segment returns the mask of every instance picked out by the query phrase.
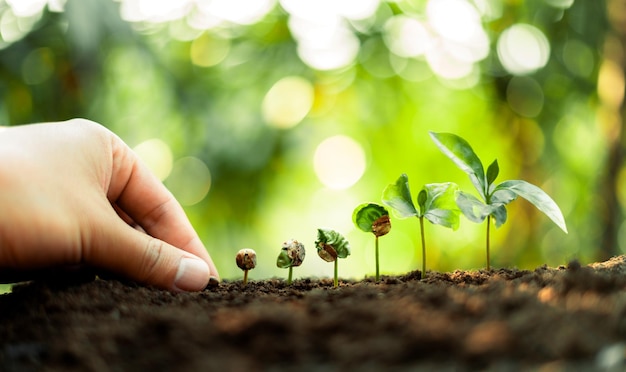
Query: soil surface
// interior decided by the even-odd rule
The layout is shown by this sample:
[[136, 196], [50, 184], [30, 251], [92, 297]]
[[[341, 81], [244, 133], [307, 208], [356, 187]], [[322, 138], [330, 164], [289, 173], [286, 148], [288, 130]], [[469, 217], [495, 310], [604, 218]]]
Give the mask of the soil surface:
[[377, 371], [463, 370], [620, 371], [626, 369], [626, 257], [620, 256], [605, 262], [584, 266], [574, 262], [559, 268], [540, 267], [533, 271], [509, 269], [444, 273], [432, 272], [423, 280], [420, 272], [384, 277], [376, 284], [371, 278], [360, 281], [341, 281], [339, 288], [333, 288], [331, 279], [299, 279], [289, 286], [281, 279], [253, 281], [243, 288], [241, 281], [224, 283], [199, 293], [173, 293], [120, 281], [99, 279], [52, 283], [34, 282], [15, 286], [12, 293], [0, 296], [0, 371], [50, 370], [67, 371], [350, 371], [354, 370]]

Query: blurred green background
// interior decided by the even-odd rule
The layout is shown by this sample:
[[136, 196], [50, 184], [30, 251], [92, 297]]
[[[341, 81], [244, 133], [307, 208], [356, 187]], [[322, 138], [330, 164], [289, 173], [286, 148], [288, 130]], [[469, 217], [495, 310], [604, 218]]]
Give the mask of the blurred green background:
[[[530, 268], [545, 264], [555, 267], [577, 257], [583, 264], [626, 252], [626, 226], [621, 218], [626, 204], [623, 120], [626, 12], [621, 1], [522, 0], [279, 0], [1, 0], [0, 5], [0, 124], [11, 125], [84, 117], [104, 124], [134, 148], [181, 202], [224, 278], [237, 279], [243, 275], [234, 262], [235, 253], [244, 246], [258, 251], [258, 267], [249, 274], [252, 280], [288, 275], [275, 264], [283, 240], [300, 239], [309, 250], [302, 266], [294, 270], [294, 277], [332, 277], [332, 265], [318, 258], [313, 244], [318, 226], [341, 231], [351, 241], [352, 255], [340, 263], [340, 277], [358, 278], [374, 273], [374, 238], [352, 226], [351, 213], [360, 202], [380, 202], [381, 191], [402, 173], [407, 173], [415, 196], [424, 183], [452, 181], [473, 192], [470, 180], [437, 150], [427, 131], [450, 131], [467, 139], [486, 165], [497, 158], [502, 172], [498, 180], [523, 179], [542, 187], [561, 206], [570, 232], [567, 236], [524, 199], [510, 204], [508, 224], [492, 233], [492, 266]], [[485, 267], [484, 227], [463, 219], [457, 232], [427, 224], [428, 268], [439, 271]], [[420, 268], [418, 220], [392, 218], [392, 233], [381, 238], [381, 273], [401, 273]]]

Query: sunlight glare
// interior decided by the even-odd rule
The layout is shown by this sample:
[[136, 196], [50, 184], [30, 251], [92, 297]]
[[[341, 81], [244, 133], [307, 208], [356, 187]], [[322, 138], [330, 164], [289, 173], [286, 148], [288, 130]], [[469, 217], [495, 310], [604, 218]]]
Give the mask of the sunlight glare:
[[433, 45], [432, 37], [425, 25], [421, 21], [405, 15], [392, 16], [385, 24], [384, 29], [384, 39], [387, 46], [395, 55], [402, 57], [417, 57], [422, 55]]
[[[290, 14], [288, 25], [291, 32], [298, 45], [298, 54], [302, 61], [314, 69], [326, 71], [347, 67], [353, 63], [359, 51], [360, 45], [359, 39], [350, 28], [347, 21], [351, 17], [366, 17], [373, 14], [379, 5], [373, 0], [344, 3], [331, 0], [322, 0], [314, 2], [294, 0], [280, 0], [280, 5]], [[357, 7], [347, 11], [348, 5]]]
[[430, 23], [434, 30], [443, 37], [449, 40], [462, 43], [468, 40], [477, 32], [481, 29], [480, 20], [480, 16], [477, 11], [471, 4], [464, 0], [432, 0], [427, 3], [426, 13]]
[[346, 189], [354, 185], [363, 175], [365, 171], [366, 165], [365, 153], [361, 145], [351, 138], [343, 135], [337, 135], [326, 139], [319, 144], [316, 148], [313, 161], [315, 172], [318, 178], [326, 187], [337, 190]]
[[62, 12], [65, 4], [65, 0], [5, 0], [6, 3], [17, 17], [31, 17], [40, 14], [47, 5], [49, 10], [53, 12]]
[[166, 0], [122, 0], [120, 10], [122, 19], [131, 22], [165, 22], [179, 19], [186, 15], [193, 3], [193, 0], [182, 0], [178, 1]]
[[275, 0], [196, 0], [196, 6], [199, 11], [206, 16], [211, 17], [216, 17], [223, 20], [242, 25], [248, 25], [253, 24], [259, 21], [275, 7]]

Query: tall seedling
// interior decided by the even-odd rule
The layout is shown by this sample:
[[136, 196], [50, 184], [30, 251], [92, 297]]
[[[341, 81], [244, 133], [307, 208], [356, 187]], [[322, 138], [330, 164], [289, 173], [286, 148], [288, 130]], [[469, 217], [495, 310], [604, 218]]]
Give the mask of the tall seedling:
[[482, 163], [467, 141], [456, 135], [448, 133], [438, 133], [430, 132], [431, 137], [439, 149], [461, 169], [467, 174], [482, 200], [462, 191], [457, 192], [456, 202], [463, 214], [471, 221], [479, 223], [487, 219], [486, 243], [487, 269], [490, 270], [490, 231], [492, 217], [497, 228], [507, 221], [506, 205], [514, 200], [519, 196], [527, 200], [546, 215], [560, 228], [567, 234], [566, 225], [561, 211], [553, 199], [538, 187], [523, 180], [507, 180], [497, 185], [493, 184], [499, 173], [499, 167], [496, 159], [491, 163], [485, 172]]
[[382, 203], [393, 210], [395, 215], [399, 218], [406, 218], [416, 216], [419, 220], [421, 237], [422, 255], [422, 278], [426, 277], [426, 248], [424, 228], [424, 219], [436, 224], [451, 228], [455, 231], [459, 226], [459, 216], [460, 212], [455, 202], [455, 196], [458, 189], [457, 185], [453, 183], [438, 183], [426, 184], [419, 193], [417, 197], [417, 208], [413, 202], [408, 181], [408, 175], [402, 174], [394, 184], [390, 184], [384, 189], [382, 197]]

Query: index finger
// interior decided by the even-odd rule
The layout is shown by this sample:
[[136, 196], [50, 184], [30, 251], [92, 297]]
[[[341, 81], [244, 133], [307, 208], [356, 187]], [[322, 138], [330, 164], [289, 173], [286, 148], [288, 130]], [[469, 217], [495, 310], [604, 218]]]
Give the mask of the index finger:
[[209, 254], [188, 219], [182, 207], [171, 193], [141, 161], [133, 151], [117, 137], [114, 138], [112, 150], [112, 168], [107, 196], [109, 200], [117, 206], [150, 235], [195, 255], [206, 261], [209, 266], [212, 276], [219, 277], [217, 270]]

